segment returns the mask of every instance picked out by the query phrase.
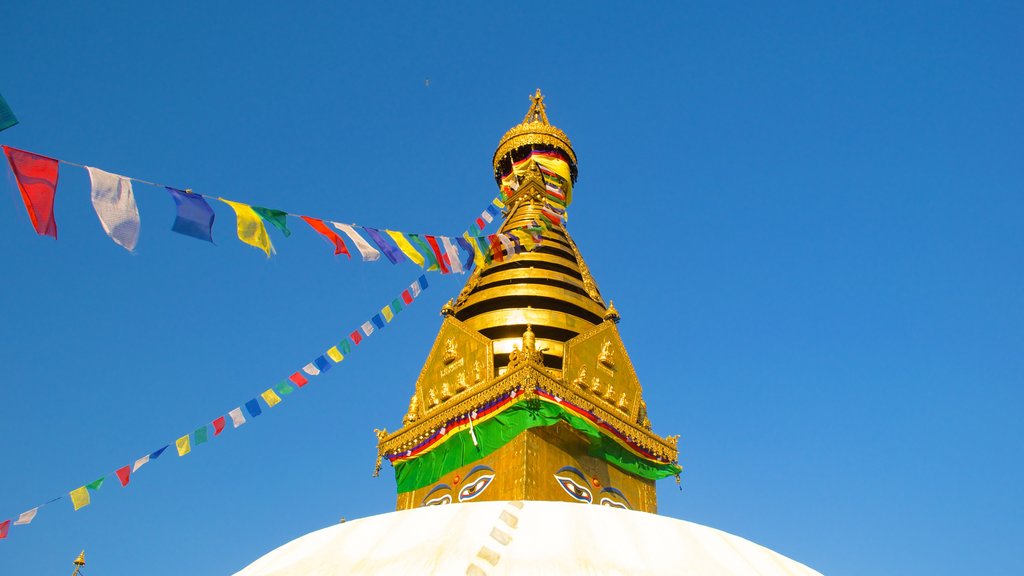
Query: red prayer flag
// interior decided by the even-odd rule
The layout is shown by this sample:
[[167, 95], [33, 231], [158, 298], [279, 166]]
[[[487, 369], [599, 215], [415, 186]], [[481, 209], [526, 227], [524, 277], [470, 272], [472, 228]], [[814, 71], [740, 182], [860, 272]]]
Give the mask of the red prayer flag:
[[334, 245], [335, 249], [334, 255], [344, 254], [351, 258], [344, 241], [338, 234], [333, 231], [321, 220], [315, 218], [304, 216], [300, 217], [309, 224], [312, 228], [325, 237]]
[[214, 428], [214, 436], [218, 435], [222, 432], [225, 427], [226, 419], [224, 416], [221, 416], [211, 422]]
[[122, 487], [127, 486], [130, 480], [131, 468], [130, 466], [125, 466], [115, 471], [115, 473]]
[[503, 248], [498, 239], [497, 235], [491, 235], [487, 237], [489, 241], [491, 249], [492, 256], [495, 261], [500, 262], [503, 260]]
[[476, 224], [478, 228], [482, 231], [486, 226], [486, 224], [481, 217], [476, 219]]
[[297, 372], [293, 374], [288, 378], [297, 386], [302, 387], [309, 382], [301, 373]]
[[412, 296], [407, 289], [402, 292], [401, 296], [405, 304], [410, 304], [414, 301]]
[[57, 160], [25, 151], [3, 146], [4, 151], [7, 156], [32, 223], [37, 233], [57, 238], [57, 229], [53, 212], [53, 207], [58, 177], [59, 162]]
[[9, 520], [0, 523], [0, 539], [3, 539], [7, 537], [11, 521]]
[[363, 337], [359, 330], [358, 330], [351, 332], [350, 337], [356, 345], [360, 344], [360, 343], [363, 338]]
[[446, 264], [446, 261], [440, 250], [435, 236], [425, 235], [424, 237], [428, 243], [439, 263], [442, 274], [449, 274], [451, 271]]

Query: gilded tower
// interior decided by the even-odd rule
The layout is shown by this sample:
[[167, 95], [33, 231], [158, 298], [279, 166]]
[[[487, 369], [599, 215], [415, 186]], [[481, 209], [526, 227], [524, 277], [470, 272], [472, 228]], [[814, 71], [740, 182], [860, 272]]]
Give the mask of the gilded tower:
[[504, 199], [502, 233], [527, 230], [540, 235], [535, 246], [517, 246], [503, 256], [500, 250], [484, 255], [457, 298], [442, 307], [443, 323], [418, 379], [400, 428], [394, 432], [379, 431], [378, 453], [394, 464], [398, 486], [397, 509], [480, 500], [553, 500], [605, 505], [656, 512], [655, 479], [678, 474], [676, 438], [659, 436], [652, 431], [640, 385], [616, 326], [620, 318], [612, 303], [606, 303], [564, 224], [577, 172], [576, 156], [565, 133], [549, 123], [539, 89], [524, 120], [504, 134], [493, 157], [494, 174]]

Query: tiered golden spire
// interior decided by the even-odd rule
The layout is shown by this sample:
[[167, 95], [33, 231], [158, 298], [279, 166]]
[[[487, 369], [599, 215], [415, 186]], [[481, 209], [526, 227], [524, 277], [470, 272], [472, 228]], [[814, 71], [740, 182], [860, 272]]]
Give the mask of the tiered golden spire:
[[[618, 333], [619, 312], [603, 299], [577, 247], [561, 223], [546, 227], [539, 248], [492, 261], [475, 269], [459, 296], [442, 307], [443, 324], [419, 377], [400, 429], [393, 433], [379, 431], [379, 454], [414, 461], [421, 450], [425, 454], [414, 467], [416, 476], [400, 478], [399, 509], [454, 501], [452, 490], [470, 491], [466, 499], [520, 499], [557, 500], [574, 494], [566, 482], [583, 482], [580, 494], [607, 493], [616, 505], [652, 512], [656, 510], [653, 476], [635, 467], [612, 465], [618, 456], [595, 458], [591, 451], [595, 437], [583, 435], [567, 421], [526, 428], [511, 439], [503, 431], [501, 447], [478, 445], [475, 420], [480, 412], [494, 409], [495, 403], [548, 394], [554, 403], [566, 402], [589, 415], [594, 425], [610, 427], [634, 450], [663, 471], [673, 467], [677, 452], [675, 440], [653, 434], [639, 382]], [[520, 162], [537, 154], [562, 160], [575, 181], [577, 161], [567, 135], [549, 123], [542, 93], [536, 91], [524, 121], [505, 133], [493, 158], [498, 184], [513, 171], [513, 161], [520, 176], [507, 202], [501, 231], [538, 225], [545, 205], [545, 180], [538, 167]], [[437, 452], [451, 449], [445, 435], [468, 432], [473, 445], [460, 441], [459, 456], [436, 457]], [[564, 469], [585, 478], [566, 480]], [[490, 474], [490, 481], [474, 480], [481, 474]], [[453, 469], [452, 462], [466, 462]]]

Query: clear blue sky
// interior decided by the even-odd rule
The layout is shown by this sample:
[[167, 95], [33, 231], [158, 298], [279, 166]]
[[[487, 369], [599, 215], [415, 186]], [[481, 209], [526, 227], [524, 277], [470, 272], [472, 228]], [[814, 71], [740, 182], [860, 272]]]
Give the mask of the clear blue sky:
[[[1022, 6], [1018, 3], [790, 3], [783, 7], [714, 3], [668, 7], [554, 3], [297, 7], [280, 3], [176, 3], [161, 8], [25, 2], [5, 5], [1, 92], [21, 120], [0, 142], [152, 181], [345, 222], [441, 234], [458, 233], [495, 193], [489, 160], [502, 133], [521, 120], [535, 87], [545, 90], [550, 120], [570, 134], [581, 162], [570, 228], [602, 291], [622, 313], [621, 331], [643, 384], [656, 432], [682, 435], [683, 491], [670, 480], [659, 484], [660, 512], [738, 534], [832, 575], [1018, 574], [1023, 497], [1024, 261]], [[161, 190], [136, 186], [143, 231], [136, 255], [109, 241], [93, 214], [85, 171], [64, 166], [57, 197], [58, 242], [34, 235], [11, 176], [0, 177], [0, 229], [4, 230], [0, 311], [0, 521], [97, 478], [240, 404], [302, 365], [368, 317], [416, 276], [416, 268], [336, 260], [322, 240], [299, 223], [272, 260], [233, 238], [233, 214], [217, 205], [216, 247], [172, 233], [173, 204]], [[332, 523], [389, 511], [395, 506], [392, 470], [373, 480], [376, 427], [396, 428], [439, 323], [439, 307], [459, 291], [464, 278], [431, 276], [432, 287], [417, 303], [334, 370], [258, 420], [181, 458], [170, 454], [142, 469], [126, 490], [109, 481], [79, 513], [59, 501], [0, 544], [0, 575], [68, 574], [77, 551], [87, 549], [87, 574], [230, 574], [282, 543]]]

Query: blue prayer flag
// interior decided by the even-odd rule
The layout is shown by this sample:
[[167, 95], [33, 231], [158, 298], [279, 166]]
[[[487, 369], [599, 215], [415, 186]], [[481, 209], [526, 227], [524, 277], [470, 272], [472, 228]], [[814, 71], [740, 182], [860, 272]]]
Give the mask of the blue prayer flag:
[[254, 418], [258, 416], [262, 413], [262, 409], [257, 399], [255, 398], [245, 403], [245, 407], [248, 412], [250, 416]]
[[331, 364], [325, 356], [321, 355], [314, 360], [314, 365], [322, 372], [326, 372], [331, 368]]
[[459, 246], [466, 254], [466, 259], [463, 265], [463, 270], [469, 270], [473, 264], [474, 258], [474, 250], [468, 241], [461, 237], [455, 238], [455, 239]]
[[381, 234], [378, 229], [367, 227], [362, 227], [371, 238], [378, 246], [388, 259], [394, 264], [406, 261], [408, 260], [401, 251]]
[[169, 444], [164, 446], [150, 454], [149, 458], [151, 459], [149, 460], [154, 460], [158, 458], [170, 445]]
[[385, 328], [385, 322], [380, 314], [376, 314], [371, 319], [374, 325], [379, 329]]
[[495, 206], [493, 205], [489, 205], [486, 207], [486, 211], [491, 215], [495, 217], [500, 217], [501, 213], [499, 209]]
[[172, 226], [172, 231], [212, 243], [212, 228], [216, 214], [202, 196], [173, 188], [167, 187], [177, 207], [176, 218]]
[[422, 291], [423, 290], [428, 288], [428, 284], [425, 275], [421, 275], [418, 280], [418, 283]]

